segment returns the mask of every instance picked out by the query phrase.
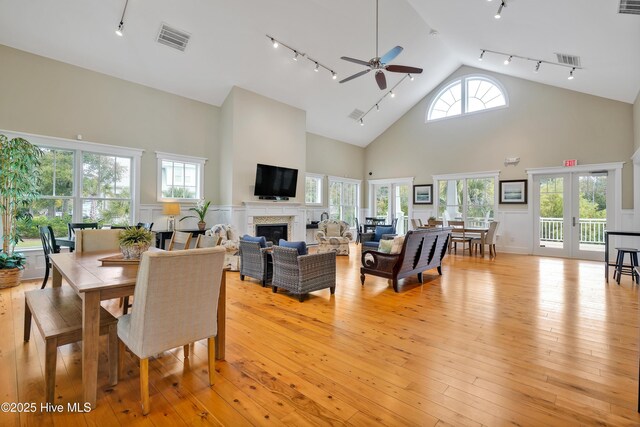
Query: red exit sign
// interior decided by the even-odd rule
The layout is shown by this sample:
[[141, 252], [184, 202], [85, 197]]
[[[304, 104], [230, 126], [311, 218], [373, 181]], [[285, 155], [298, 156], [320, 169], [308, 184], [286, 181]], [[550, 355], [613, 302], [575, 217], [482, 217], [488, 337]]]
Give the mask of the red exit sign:
[[575, 159], [572, 159], [568, 160], [564, 160], [564, 166], [567, 167], [572, 167], [577, 165], [577, 160]]

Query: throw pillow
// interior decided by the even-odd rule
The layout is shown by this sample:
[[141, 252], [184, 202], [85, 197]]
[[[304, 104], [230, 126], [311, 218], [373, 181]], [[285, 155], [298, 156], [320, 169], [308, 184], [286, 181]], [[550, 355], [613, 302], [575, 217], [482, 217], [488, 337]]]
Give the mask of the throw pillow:
[[233, 226], [234, 225], [228, 224], [226, 226], [226, 232], [228, 240], [236, 241], [238, 238], [237, 232]]
[[255, 242], [259, 243], [261, 248], [263, 248], [267, 247], [266, 237], [262, 236], [254, 237], [255, 236], [250, 236], [245, 234], [242, 238], [242, 240], [246, 241]]
[[378, 250], [378, 252], [387, 253], [387, 254], [391, 253], [392, 250], [393, 240], [389, 240], [385, 239], [386, 240], [380, 240]]
[[306, 255], [308, 252], [305, 241], [294, 242], [290, 242], [280, 238], [279, 242], [279, 246], [284, 247], [297, 249], [298, 253], [298, 255]]
[[326, 228], [327, 230], [327, 234], [326, 232], [327, 237], [340, 237], [340, 224], [338, 223], [328, 223]]
[[376, 226], [374, 238], [375, 241], [380, 241], [382, 237], [383, 234], [395, 234], [394, 228], [392, 227], [388, 227]]
[[401, 236], [397, 236], [390, 240], [392, 242], [390, 252], [388, 253], [393, 254], [399, 254], [402, 250], [402, 249], [404, 242], [405, 236], [403, 235]]

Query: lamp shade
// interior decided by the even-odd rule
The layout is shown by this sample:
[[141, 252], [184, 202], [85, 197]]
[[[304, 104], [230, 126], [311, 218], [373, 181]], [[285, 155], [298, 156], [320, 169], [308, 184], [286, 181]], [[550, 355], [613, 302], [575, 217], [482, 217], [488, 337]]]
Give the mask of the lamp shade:
[[179, 203], [164, 203], [163, 205], [163, 209], [162, 214], [172, 216], [179, 215], [181, 210], [180, 205]]

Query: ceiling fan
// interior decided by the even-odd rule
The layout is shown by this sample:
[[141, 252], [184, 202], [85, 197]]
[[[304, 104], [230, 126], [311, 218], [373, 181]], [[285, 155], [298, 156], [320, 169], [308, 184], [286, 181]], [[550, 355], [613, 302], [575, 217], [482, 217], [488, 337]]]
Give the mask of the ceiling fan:
[[373, 70], [376, 70], [375, 75], [375, 79], [380, 89], [384, 91], [387, 87], [386, 78], [383, 69], [392, 72], [418, 74], [422, 73], [423, 69], [414, 67], [399, 65], [386, 65], [401, 53], [403, 49], [401, 46], [396, 46], [382, 56], [378, 55], [378, 4], [379, 0], [376, 0], [376, 56], [368, 61], [361, 60], [344, 56], [340, 58], [346, 61], [369, 67], [369, 68], [352, 75], [340, 81], [340, 83], [344, 83], [368, 73]]

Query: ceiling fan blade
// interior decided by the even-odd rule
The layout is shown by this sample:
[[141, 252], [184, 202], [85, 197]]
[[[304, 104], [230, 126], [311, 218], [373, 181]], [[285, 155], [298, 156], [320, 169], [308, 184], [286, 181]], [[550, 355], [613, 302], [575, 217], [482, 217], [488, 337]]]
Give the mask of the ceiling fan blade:
[[381, 57], [380, 58], [380, 62], [384, 63], [385, 64], [391, 61], [397, 57], [403, 50], [404, 49], [400, 46], [396, 46], [393, 48]]
[[344, 83], [351, 80], [361, 76], [371, 71], [371, 69], [367, 69], [352, 75], [340, 81], [339, 83]]
[[342, 55], [341, 59], [354, 63], [366, 66], [370, 66], [370, 63], [367, 61], [365, 61], [349, 57], [343, 56]]
[[385, 67], [385, 69], [391, 72], [407, 73], [418, 74], [422, 73], [423, 70], [420, 68], [406, 66], [400, 65], [389, 65]]
[[382, 71], [378, 70], [375, 75], [375, 78], [378, 85], [381, 90], [385, 90], [387, 86], [385, 74]]

